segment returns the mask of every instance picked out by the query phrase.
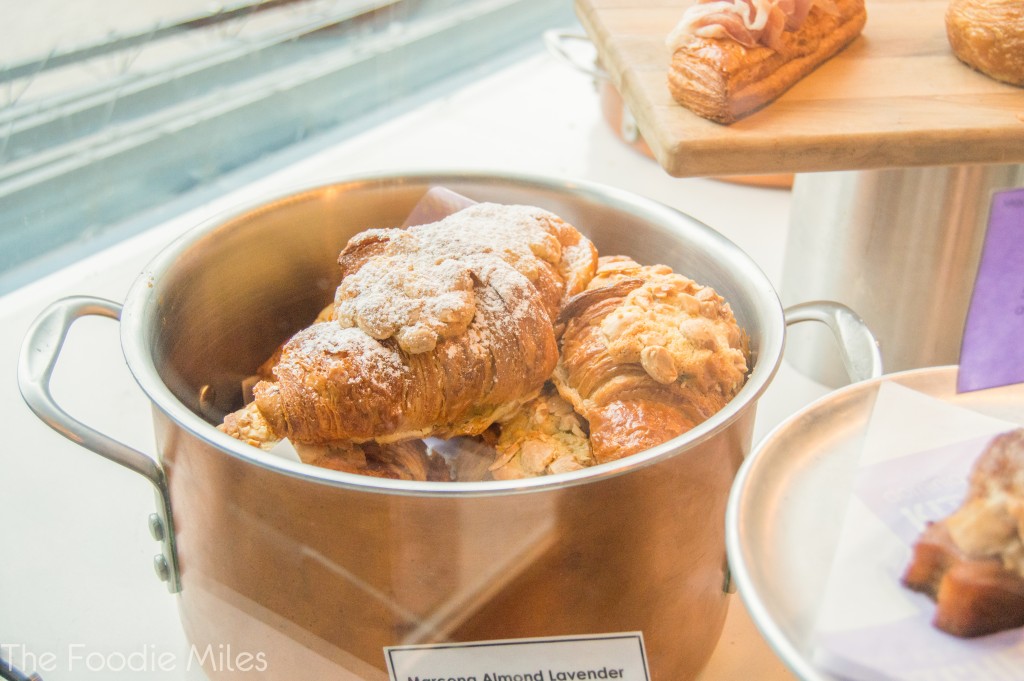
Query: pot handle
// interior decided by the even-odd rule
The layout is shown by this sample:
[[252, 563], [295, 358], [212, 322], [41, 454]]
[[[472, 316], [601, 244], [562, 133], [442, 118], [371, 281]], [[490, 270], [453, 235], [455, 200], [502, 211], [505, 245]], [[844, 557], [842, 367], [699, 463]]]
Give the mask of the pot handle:
[[586, 34], [554, 29], [544, 31], [543, 38], [547, 49], [550, 53], [578, 71], [589, 76], [596, 82], [601, 82], [609, 79], [609, 74], [592, 60], [589, 63], [581, 60], [568, 46], [571, 42], [575, 42], [594, 46]]
[[176, 552], [174, 527], [165, 472], [156, 460], [95, 430], [72, 417], [57, 404], [49, 390], [52, 374], [71, 325], [80, 318], [87, 316], [101, 316], [120, 321], [121, 308], [120, 304], [94, 297], [76, 296], [58, 300], [47, 307], [31, 325], [22, 345], [18, 369], [19, 388], [25, 402], [42, 421], [68, 439], [143, 476], [151, 482], [156, 492], [157, 511], [148, 518], [151, 535], [162, 544], [162, 552], [153, 558], [157, 574], [165, 581], [171, 594], [179, 592], [181, 587]]
[[831, 301], [811, 301], [790, 306], [784, 310], [786, 326], [811, 320], [826, 324], [834, 334], [837, 340], [843, 364], [852, 383], [883, 375], [883, 367], [880, 349], [877, 341], [862, 318], [846, 305]]

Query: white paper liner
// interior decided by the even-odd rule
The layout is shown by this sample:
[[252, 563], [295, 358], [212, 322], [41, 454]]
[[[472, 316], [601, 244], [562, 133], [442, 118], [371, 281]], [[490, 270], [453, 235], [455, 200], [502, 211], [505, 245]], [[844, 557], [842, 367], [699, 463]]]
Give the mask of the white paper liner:
[[292, 461], [301, 463], [302, 460], [294, 446], [289, 439], [285, 438], [275, 443], [273, 447], [266, 451], [271, 454]]
[[1024, 629], [1016, 629], [974, 639], [962, 639], [942, 632], [930, 624], [936, 607], [929, 597], [906, 589], [899, 581], [911, 557], [912, 545], [928, 521], [940, 519], [958, 507], [963, 499], [973, 463], [993, 435], [1017, 428], [1017, 424], [985, 416], [890, 382], [881, 384], [868, 427], [856, 479], [814, 634], [814, 662], [824, 670], [852, 681], [1007, 681], [1024, 679]]

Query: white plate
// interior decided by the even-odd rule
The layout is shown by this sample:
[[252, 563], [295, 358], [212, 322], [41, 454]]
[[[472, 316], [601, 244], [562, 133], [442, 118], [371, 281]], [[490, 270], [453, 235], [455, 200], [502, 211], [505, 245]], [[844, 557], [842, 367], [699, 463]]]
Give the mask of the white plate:
[[726, 541], [733, 578], [754, 623], [780, 658], [798, 677], [807, 681], [824, 681], [836, 678], [813, 666], [809, 641], [816, 614], [824, 595], [829, 570], [837, 544], [859, 452], [879, 386], [889, 380], [935, 398], [988, 415], [1024, 425], [1024, 384], [962, 394], [956, 394], [957, 366], [910, 370], [851, 385], [821, 398], [787, 419], [758, 443], [741, 468], [734, 483], [727, 511]]

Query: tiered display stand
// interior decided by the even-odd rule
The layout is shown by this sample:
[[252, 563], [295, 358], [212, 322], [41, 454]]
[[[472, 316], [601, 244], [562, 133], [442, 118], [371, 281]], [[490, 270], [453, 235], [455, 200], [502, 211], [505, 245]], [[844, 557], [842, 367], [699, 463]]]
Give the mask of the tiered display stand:
[[[666, 82], [670, 56], [663, 40], [678, 21], [689, 0], [576, 0], [577, 14], [655, 158], [670, 175], [681, 177], [796, 173], [782, 297], [784, 303], [823, 297], [846, 303], [862, 315], [879, 338], [888, 371], [957, 362], [962, 326], [978, 262], [992, 191], [1024, 185], [1024, 89], [996, 81], [961, 63], [950, 50], [943, 19], [948, 0], [867, 0], [868, 20], [861, 37], [765, 108], [727, 127], [701, 118], [672, 101]], [[839, 382], [830, 350], [812, 341], [791, 359], [823, 383]]]

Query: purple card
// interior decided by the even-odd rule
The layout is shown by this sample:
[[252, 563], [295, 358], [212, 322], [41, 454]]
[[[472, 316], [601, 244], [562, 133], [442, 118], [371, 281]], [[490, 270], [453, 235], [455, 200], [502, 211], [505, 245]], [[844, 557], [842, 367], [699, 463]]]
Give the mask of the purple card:
[[957, 391], [964, 392], [1024, 382], [1024, 188], [998, 192], [993, 196], [987, 232], [963, 335]]

